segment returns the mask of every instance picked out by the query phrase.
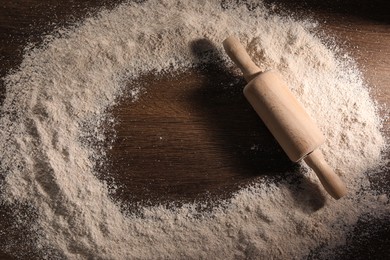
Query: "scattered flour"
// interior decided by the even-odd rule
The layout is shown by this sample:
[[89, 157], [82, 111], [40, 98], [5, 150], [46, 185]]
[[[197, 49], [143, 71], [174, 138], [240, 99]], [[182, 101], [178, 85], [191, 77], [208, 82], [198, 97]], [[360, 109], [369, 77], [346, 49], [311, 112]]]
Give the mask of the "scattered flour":
[[[379, 216], [390, 212], [387, 196], [369, 192], [369, 182], [365, 173], [381, 164], [381, 153], [386, 143], [380, 132], [381, 122], [369, 93], [356, 66], [350, 58], [338, 54], [336, 47], [327, 47], [314, 33], [317, 24], [273, 15], [262, 4], [250, 11], [246, 5], [220, 3], [216, 1], [199, 1], [153, 0], [140, 3], [125, 3], [110, 11], [103, 11], [96, 17], [87, 19], [74, 29], [59, 31], [60, 36], [52, 37], [42, 47], [28, 50], [19, 68], [5, 77], [7, 92], [1, 112], [0, 125], [1, 199], [3, 206], [28, 205], [35, 213], [34, 223], [29, 224], [36, 237], [34, 247], [42, 256], [75, 259], [146, 259], [150, 258], [205, 259], [211, 257], [221, 259], [299, 259], [307, 257], [310, 251], [325, 245], [330, 249], [345, 242], [346, 234], [363, 214], [370, 213]], [[317, 122], [328, 139], [322, 149], [331, 164], [348, 184], [349, 195], [339, 201], [327, 198], [323, 207], [317, 209], [304, 202], [314, 199], [305, 197], [296, 185], [285, 181], [275, 184], [258, 183], [241, 190], [221, 206], [206, 213], [198, 213], [194, 203], [173, 209], [157, 206], [141, 209], [141, 214], [121, 213], [120, 205], [110, 199], [107, 185], [97, 179], [92, 166], [103, 157], [90, 146], [80, 141], [85, 134], [93, 135], [96, 140], [105, 140], [100, 126], [107, 117], [105, 113], [124, 91], [123, 81], [152, 70], [157, 72], [188, 68], [202, 61], [192, 55], [189, 43], [205, 38], [214, 43], [227, 65], [234, 69], [227, 56], [223, 52], [221, 42], [232, 33], [239, 36], [253, 58], [262, 69], [276, 68], [282, 73], [292, 90]], [[9, 241], [2, 247], [9, 251], [18, 248]], [[305, 177], [318, 184], [314, 174], [308, 170]], [[135, 99], [139, 93], [135, 86], [131, 91]], [[305, 190], [312, 187], [301, 185]], [[15, 211], [15, 217], [22, 213]]]

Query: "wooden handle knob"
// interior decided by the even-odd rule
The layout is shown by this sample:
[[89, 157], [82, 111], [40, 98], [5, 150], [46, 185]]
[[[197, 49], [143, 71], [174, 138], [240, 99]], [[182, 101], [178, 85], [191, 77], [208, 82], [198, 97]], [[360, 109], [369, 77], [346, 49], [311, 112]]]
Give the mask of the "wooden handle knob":
[[314, 170], [325, 189], [334, 199], [339, 199], [348, 193], [345, 185], [339, 177], [331, 168], [326, 162], [321, 152], [317, 149], [315, 150], [304, 158], [305, 162]]
[[241, 70], [243, 73], [243, 75], [247, 82], [251, 81], [254, 77], [261, 73], [261, 71], [259, 67], [253, 62], [243, 46], [237, 38], [233, 36], [230, 36], [223, 41], [223, 45], [225, 50], [228, 55], [233, 61]]

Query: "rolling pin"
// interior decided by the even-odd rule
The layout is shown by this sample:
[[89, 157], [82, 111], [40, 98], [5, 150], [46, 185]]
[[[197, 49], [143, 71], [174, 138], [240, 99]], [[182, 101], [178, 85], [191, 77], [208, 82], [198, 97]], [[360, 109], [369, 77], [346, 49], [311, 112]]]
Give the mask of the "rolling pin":
[[318, 148], [325, 140], [324, 136], [302, 106], [294, 96], [280, 76], [276, 71], [272, 70], [262, 72], [251, 59], [246, 51], [237, 38], [231, 36], [224, 40], [223, 45], [225, 50], [228, 55], [241, 70], [245, 79], [248, 83], [245, 87], [243, 91], [246, 98], [257, 113], [291, 160], [297, 162], [303, 159], [309, 167], [313, 169], [326, 191], [335, 199], [339, 199], [347, 193], [346, 187], [339, 177], [326, 162], [322, 153]]

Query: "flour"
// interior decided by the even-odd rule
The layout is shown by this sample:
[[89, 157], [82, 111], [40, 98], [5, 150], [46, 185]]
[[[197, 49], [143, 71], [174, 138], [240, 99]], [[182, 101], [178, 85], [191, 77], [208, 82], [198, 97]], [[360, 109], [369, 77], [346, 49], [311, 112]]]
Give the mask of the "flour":
[[[0, 129], [1, 191], [2, 205], [12, 207], [22, 226], [28, 226], [32, 230], [23, 230], [35, 243], [25, 255], [38, 254], [42, 257], [112, 259], [154, 258], [197, 259], [201, 258], [298, 259], [307, 257], [311, 251], [321, 246], [330, 249], [344, 243], [347, 235], [362, 214], [371, 213], [379, 217], [390, 212], [387, 195], [370, 192], [367, 171], [381, 165], [381, 152], [385, 147], [385, 141], [380, 132], [381, 122], [369, 93], [355, 64], [349, 57], [340, 55], [336, 47], [329, 47], [313, 34], [317, 29], [316, 23], [272, 15], [262, 4], [249, 11], [246, 5], [219, 3], [215, 1], [199, 1], [153, 0], [141, 3], [125, 3], [110, 11], [104, 11], [70, 30], [58, 30], [59, 37], [50, 38], [42, 47], [28, 50], [19, 68], [5, 77], [7, 92], [1, 112]], [[135, 100], [141, 93], [136, 86], [128, 90], [123, 82], [150, 71], [160, 72], [186, 69], [204, 61], [192, 56], [190, 45], [193, 41], [206, 38], [216, 45], [227, 67], [235, 69], [222, 49], [222, 41], [232, 34], [238, 35], [254, 60], [263, 70], [277, 68], [328, 139], [321, 149], [331, 165], [348, 185], [349, 195], [339, 201], [332, 200], [323, 192], [307, 198], [301, 190], [313, 190], [313, 184], [290, 184], [288, 180], [275, 184], [256, 183], [239, 191], [231, 198], [209, 212], [197, 212], [195, 203], [172, 209], [159, 206], [142, 208], [140, 214], [121, 213], [121, 202], [112, 201], [107, 184], [99, 181], [93, 167], [106, 155], [82, 140], [107, 141], [101, 125], [109, 116], [106, 112], [125, 91]], [[29, 206], [36, 216], [31, 224], [17, 209], [16, 204]], [[3, 248], [11, 252], [21, 246], [20, 242], [9, 240]], [[318, 185], [318, 179], [308, 169], [304, 178]], [[327, 198], [322, 202], [316, 201], [318, 197]]]

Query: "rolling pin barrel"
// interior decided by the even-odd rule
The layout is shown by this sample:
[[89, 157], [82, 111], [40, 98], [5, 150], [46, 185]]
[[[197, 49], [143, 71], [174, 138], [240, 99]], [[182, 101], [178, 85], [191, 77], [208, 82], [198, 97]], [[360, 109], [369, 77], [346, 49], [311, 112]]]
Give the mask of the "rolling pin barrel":
[[294, 96], [277, 72], [272, 70], [263, 72], [253, 63], [245, 49], [235, 37], [229, 37], [223, 43], [226, 52], [242, 71], [248, 83], [244, 89], [244, 95], [291, 160], [295, 162], [299, 161], [303, 159], [316, 173], [327, 192], [333, 197], [338, 199], [346, 194], [346, 188], [344, 184], [341, 180], [326, 163], [321, 153], [317, 148], [325, 141], [324, 137], [319, 129], [307, 113], [303, 107]]

